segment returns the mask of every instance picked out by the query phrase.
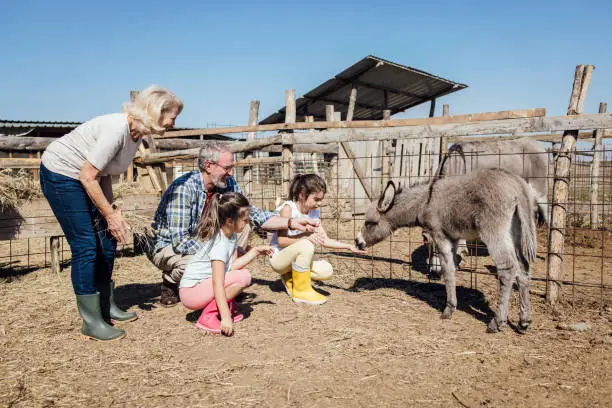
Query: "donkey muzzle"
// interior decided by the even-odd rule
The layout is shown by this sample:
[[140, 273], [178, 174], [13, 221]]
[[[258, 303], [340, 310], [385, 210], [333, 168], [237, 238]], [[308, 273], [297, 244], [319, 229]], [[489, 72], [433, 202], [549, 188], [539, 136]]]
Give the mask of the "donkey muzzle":
[[366, 244], [361, 233], [359, 233], [355, 239], [355, 244], [358, 249], [363, 250], [366, 248]]

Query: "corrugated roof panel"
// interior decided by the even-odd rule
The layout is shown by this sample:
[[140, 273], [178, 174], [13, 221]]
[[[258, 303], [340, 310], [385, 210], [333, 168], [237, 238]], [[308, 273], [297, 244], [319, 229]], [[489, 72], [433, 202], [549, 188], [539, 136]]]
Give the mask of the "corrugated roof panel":
[[0, 119], [0, 127], [9, 128], [30, 128], [34, 127], [41, 128], [72, 128], [76, 127], [81, 124], [81, 122], [59, 121], [30, 121], [8, 120]]
[[[311, 115], [317, 120], [325, 120], [325, 105], [334, 104], [336, 112], [342, 112], [344, 119], [348, 108], [348, 102], [352, 86], [357, 86], [357, 98], [354, 119], [369, 120], [382, 118], [382, 110], [389, 109], [392, 115], [420, 104], [467, 87], [467, 85], [458, 83], [409, 67], [395, 63], [373, 56], [368, 56], [305, 94], [296, 101], [297, 115], [297, 121], [304, 121], [304, 116]], [[285, 106], [277, 112], [262, 120], [260, 124], [277, 123], [282, 123], [284, 119]]]

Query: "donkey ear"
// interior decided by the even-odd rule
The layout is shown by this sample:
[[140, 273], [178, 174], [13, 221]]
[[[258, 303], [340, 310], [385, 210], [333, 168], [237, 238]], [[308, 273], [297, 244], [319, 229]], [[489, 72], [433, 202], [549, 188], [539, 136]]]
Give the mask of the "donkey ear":
[[378, 211], [384, 213], [388, 211], [391, 207], [393, 203], [396, 193], [396, 189], [393, 181], [389, 181], [382, 195], [379, 200], [378, 205]]

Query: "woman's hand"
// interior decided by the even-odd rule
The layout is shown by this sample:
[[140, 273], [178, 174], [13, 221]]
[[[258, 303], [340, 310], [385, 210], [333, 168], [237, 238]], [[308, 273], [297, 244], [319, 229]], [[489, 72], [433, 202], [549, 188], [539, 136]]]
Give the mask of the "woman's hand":
[[320, 224], [320, 219], [300, 218], [291, 218], [290, 221], [291, 225], [291, 229], [300, 231], [305, 232], [313, 232]]
[[108, 230], [117, 241], [121, 244], [125, 244], [127, 241], [126, 239], [127, 231], [131, 230], [128, 223], [124, 219], [119, 208], [115, 207], [112, 212], [105, 218], [108, 226]]
[[227, 336], [232, 336], [234, 331], [233, 330], [233, 321], [231, 317], [227, 318], [222, 318], [221, 321], [221, 333]]

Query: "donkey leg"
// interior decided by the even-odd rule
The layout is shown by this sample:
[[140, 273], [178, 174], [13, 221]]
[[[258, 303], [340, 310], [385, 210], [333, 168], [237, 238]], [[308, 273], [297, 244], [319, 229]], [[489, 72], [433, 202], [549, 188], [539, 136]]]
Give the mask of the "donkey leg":
[[506, 325], [508, 317], [509, 304], [512, 288], [512, 284], [520, 272], [520, 269], [511, 238], [508, 237], [501, 242], [497, 242], [490, 244], [490, 242], [485, 242], [492, 258], [497, 267], [497, 273], [500, 285], [497, 313], [494, 318], [490, 321], [487, 331], [493, 333], [500, 331]]
[[463, 259], [467, 259], [467, 258], [469, 254], [467, 246], [467, 243], [465, 239], [460, 239], [457, 244], [455, 251], [457, 258], [457, 265], [459, 265]]
[[524, 332], [528, 330], [531, 323], [531, 314], [530, 291], [530, 271], [528, 262], [525, 259], [520, 264], [521, 267], [516, 279], [519, 290], [520, 310], [519, 332]]
[[440, 257], [441, 265], [444, 276], [446, 295], [446, 305], [440, 318], [446, 319], [450, 318], [457, 307], [455, 266], [454, 259], [453, 247], [452, 243], [447, 240], [436, 241]]

